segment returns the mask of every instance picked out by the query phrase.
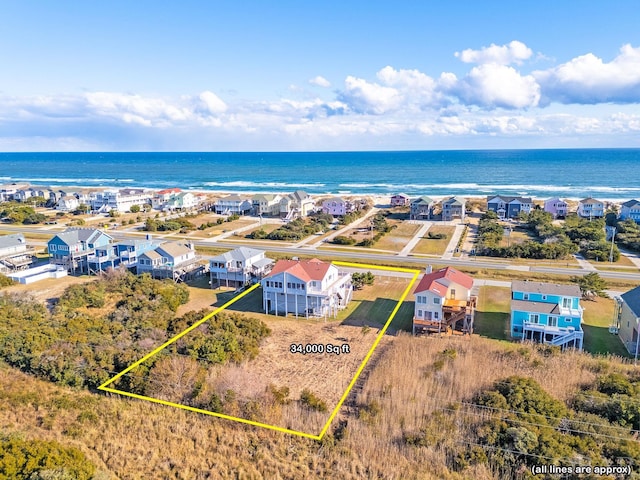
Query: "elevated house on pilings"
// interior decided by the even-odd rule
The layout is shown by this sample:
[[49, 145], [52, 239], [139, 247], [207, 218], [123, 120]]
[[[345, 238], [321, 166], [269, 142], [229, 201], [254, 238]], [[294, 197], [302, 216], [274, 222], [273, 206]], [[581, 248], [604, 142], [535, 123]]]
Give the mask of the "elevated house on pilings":
[[100, 230], [91, 228], [70, 228], [56, 235], [48, 241], [47, 246], [50, 263], [65, 267], [70, 273], [75, 274], [89, 273], [89, 257], [95, 256], [96, 250], [102, 247], [107, 247], [113, 238]]
[[35, 249], [27, 245], [26, 239], [23, 234], [13, 234], [9, 235], [0, 236], [0, 273], [8, 273], [28, 268], [33, 263], [33, 259], [35, 255]]
[[352, 298], [353, 288], [351, 280], [351, 274], [339, 270], [335, 265], [315, 259], [302, 261], [298, 260], [279, 260], [275, 265], [269, 275], [263, 278], [261, 282], [263, 293], [263, 306], [265, 313], [282, 314], [293, 314], [297, 317], [336, 317], [339, 310], [345, 308]]
[[218, 287], [233, 287], [235, 288], [260, 281], [271, 269], [273, 265], [273, 260], [266, 258], [264, 251], [245, 247], [240, 247], [236, 249], [214, 257], [209, 260], [210, 283], [211, 288]]
[[583, 349], [583, 331], [581, 326], [583, 314], [583, 309], [580, 305], [581, 293], [577, 285], [570, 285], [514, 280], [512, 284], [511, 317], [511, 337], [517, 338], [568, 348]]
[[434, 272], [429, 265], [425, 274], [414, 291], [415, 301], [415, 308], [413, 322], [413, 334], [439, 332], [447, 332], [449, 328], [471, 334], [473, 330], [473, 325], [477, 301], [477, 297], [472, 294], [474, 279], [469, 276], [451, 267], [447, 267]]
[[205, 273], [206, 267], [200, 263], [200, 259], [196, 254], [193, 244], [189, 243], [185, 244], [176, 242], [165, 242], [152, 249], [148, 250], [141, 254], [138, 258], [136, 270], [138, 274], [148, 273], [154, 278], [170, 278], [177, 282], [182, 282], [188, 280]]

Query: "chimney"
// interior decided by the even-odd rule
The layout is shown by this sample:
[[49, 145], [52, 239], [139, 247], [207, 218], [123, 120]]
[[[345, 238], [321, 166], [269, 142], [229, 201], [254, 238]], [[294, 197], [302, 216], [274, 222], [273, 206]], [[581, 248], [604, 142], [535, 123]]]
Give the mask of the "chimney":
[[426, 274], [428, 274], [432, 273], [432, 265], [428, 264], [425, 270]]

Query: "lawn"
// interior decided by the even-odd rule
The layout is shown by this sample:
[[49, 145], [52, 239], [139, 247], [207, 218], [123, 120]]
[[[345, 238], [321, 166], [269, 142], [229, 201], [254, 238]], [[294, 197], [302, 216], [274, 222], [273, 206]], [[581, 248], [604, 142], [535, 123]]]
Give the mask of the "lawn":
[[[267, 223], [253, 229], [243, 232], [243, 237], [248, 240], [253, 240], [249, 235], [256, 231], [263, 230], [268, 234], [282, 226], [282, 224], [271, 223]], [[262, 240], [267, 240], [265, 239], [259, 239]]]
[[[438, 255], [444, 254], [453, 234], [456, 228], [452, 226], [432, 225], [428, 231], [426, 236], [420, 239], [414, 248], [411, 253]], [[439, 239], [434, 239], [428, 238], [428, 233], [435, 234], [445, 234], [447, 238]]]
[[500, 287], [482, 286], [479, 290], [478, 304], [475, 316], [474, 325], [474, 333], [485, 337], [502, 340], [509, 340], [510, 302], [511, 293], [510, 288]]
[[388, 223], [392, 225], [396, 225], [396, 228], [395, 228], [385, 235], [374, 245], [377, 249], [394, 251], [395, 252], [400, 252], [415, 235], [421, 227], [421, 225], [413, 224], [406, 222], [394, 220], [388, 220]]
[[614, 307], [614, 301], [611, 299], [597, 297], [595, 301], [584, 301], [580, 302], [584, 309], [583, 319], [584, 341], [584, 350], [594, 354], [610, 354], [624, 357], [628, 357], [628, 353], [616, 335], [609, 333], [608, 327], [612, 322]]
[[511, 245], [520, 244], [530, 240], [535, 241], [536, 237], [532, 235], [529, 231], [520, 227], [513, 228], [508, 236], [505, 234], [502, 239], [500, 243], [500, 247], [507, 247]]

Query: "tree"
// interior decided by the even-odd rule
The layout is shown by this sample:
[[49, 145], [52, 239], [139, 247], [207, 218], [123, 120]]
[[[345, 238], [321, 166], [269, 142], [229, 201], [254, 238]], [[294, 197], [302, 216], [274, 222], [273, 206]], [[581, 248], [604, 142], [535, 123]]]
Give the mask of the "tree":
[[141, 209], [142, 208], [138, 205], [132, 205], [130, 208], [130, 212], [133, 213], [139, 213]]
[[357, 290], [360, 289], [365, 285], [373, 285], [375, 280], [375, 276], [370, 272], [364, 273], [356, 272], [352, 274], [352, 280], [353, 288]]
[[584, 298], [589, 298], [591, 299], [596, 296], [607, 297], [607, 295], [604, 291], [607, 287], [606, 281], [596, 272], [592, 272], [580, 277], [572, 277], [572, 281], [578, 285]]
[[117, 210], [113, 209], [112, 208], [109, 212], [109, 216], [113, 218], [120, 216], [120, 214]]

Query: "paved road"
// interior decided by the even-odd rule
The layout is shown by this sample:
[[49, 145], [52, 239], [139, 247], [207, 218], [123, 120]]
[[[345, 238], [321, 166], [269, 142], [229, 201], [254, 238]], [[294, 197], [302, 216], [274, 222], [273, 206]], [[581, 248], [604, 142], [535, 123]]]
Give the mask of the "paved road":
[[[388, 262], [395, 264], [400, 261], [408, 266], [414, 266], [421, 269], [430, 262], [440, 265], [446, 265], [462, 267], [472, 267], [483, 269], [503, 270], [516, 269], [507, 262], [503, 262], [483, 259], [478, 260], [471, 257], [465, 258], [461, 257], [448, 259], [439, 259], [427, 260], [423, 258], [409, 256], [400, 258], [395, 254], [378, 254], [364, 251], [360, 252], [352, 251], [319, 251], [313, 248], [297, 248], [289, 247], [269, 246], [263, 249], [271, 252], [282, 253], [293, 256], [298, 255], [317, 255], [356, 260], [365, 263], [369, 261]], [[528, 271], [532, 272], [565, 275], [584, 275], [590, 271], [575, 267], [565, 268], [558, 268], [546, 266], [530, 266]], [[602, 278], [623, 280], [640, 283], [640, 273], [634, 272], [603, 271], [598, 272]], [[198, 246], [232, 249], [237, 248], [241, 243], [231, 243], [197, 240], [191, 242]], [[1, 225], [2, 230], [26, 233], [56, 233], [48, 228], [30, 228]], [[118, 240], [129, 238], [139, 238], [146, 233], [141, 231], [138, 235], [115, 231], [108, 231], [109, 235]]]

